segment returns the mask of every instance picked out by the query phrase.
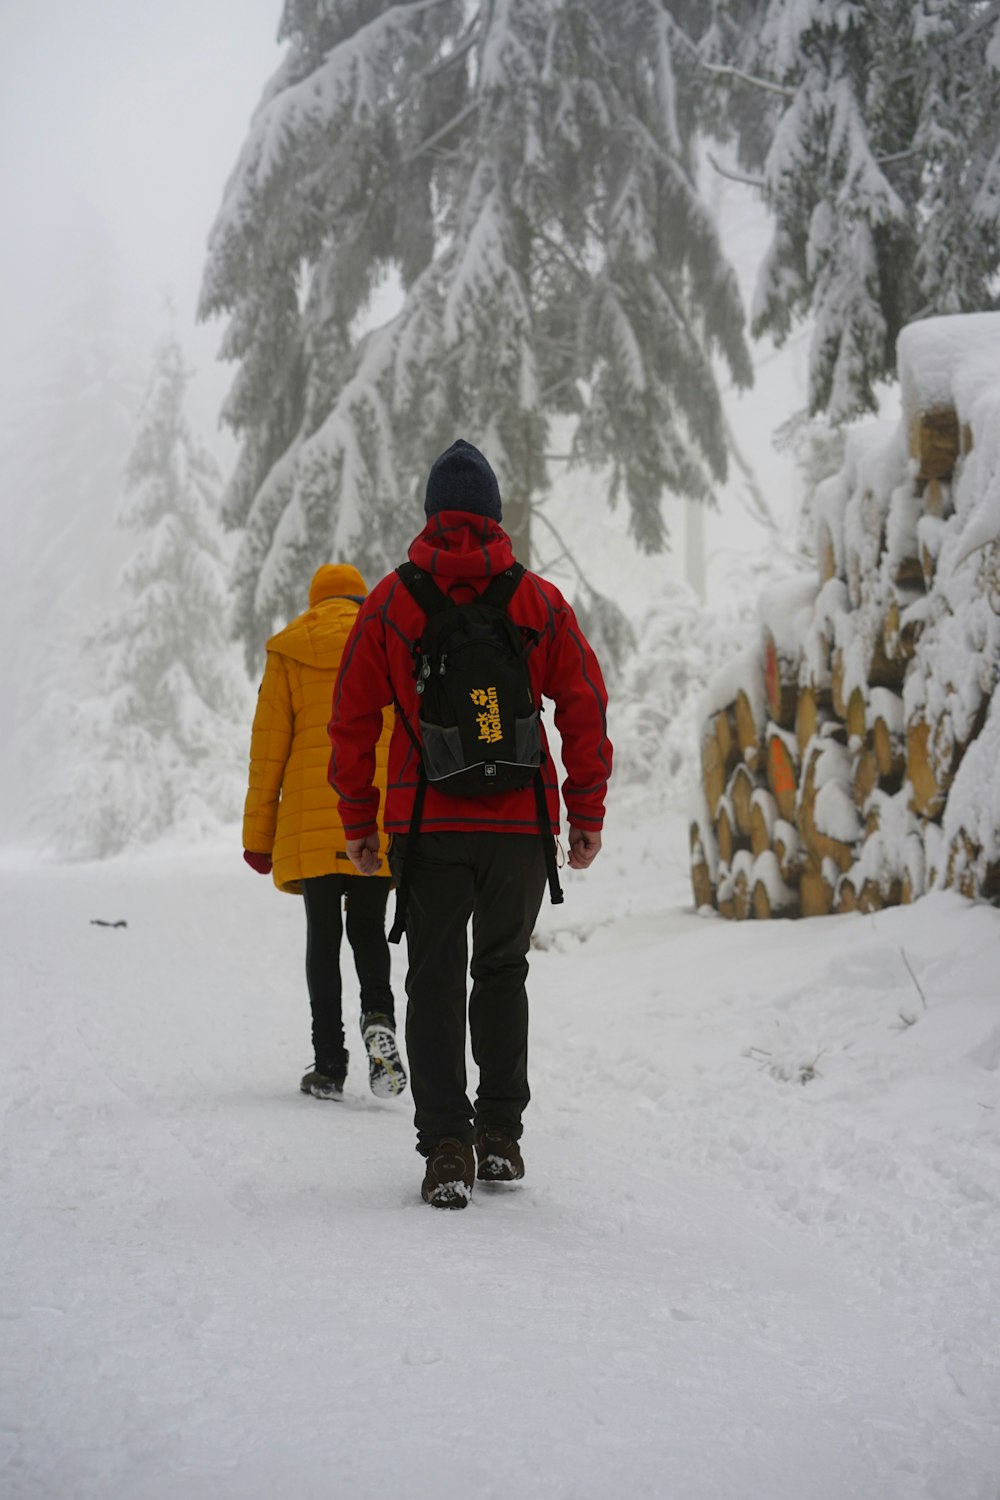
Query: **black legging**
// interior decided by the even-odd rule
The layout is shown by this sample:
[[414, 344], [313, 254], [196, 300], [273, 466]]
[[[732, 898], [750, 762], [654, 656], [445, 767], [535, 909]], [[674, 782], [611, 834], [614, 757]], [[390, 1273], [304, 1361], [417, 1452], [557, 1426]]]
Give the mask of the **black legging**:
[[394, 1024], [394, 1002], [390, 982], [390, 956], [385, 934], [385, 915], [390, 887], [389, 878], [336, 875], [328, 875], [301, 880], [307, 921], [306, 975], [312, 1015], [312, 1037], [316, 1063], [334, 1073], [345, 1071], [347, 1058], [343, 1025], [340, 956], [342, 931], [341, 902], [346, 895], [346, 930], [360, 985], [360, 1012], [385, 1014]]

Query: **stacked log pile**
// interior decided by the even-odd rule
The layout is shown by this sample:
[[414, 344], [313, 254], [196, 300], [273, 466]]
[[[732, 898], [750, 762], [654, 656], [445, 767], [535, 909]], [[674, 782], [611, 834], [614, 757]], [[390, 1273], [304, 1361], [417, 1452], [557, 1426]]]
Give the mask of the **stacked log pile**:
[[988, 480], [1000, 453], [1000, 376], [969, 375], [969, 342], [1000, 371], [1000, 314], [929, 320], [905, 330], [898, 345], [904, 415], [899, 426], [867, 428], [850, 434], [844, 467], [813, 496], [816, 572], [772, 587], [761, 601], [758, 642], [713, 682], [704, 702], [701, 735], [702, 805], [691, 827], [691, 868], [696, 903], [736, 919], [871, 911], [912, 900], [933, 887], [950, 886], [973, 898], [997, 899], [1000, 889], [1000, 707], [994, 723], [990, 700], [1000, 672], [1000, 504]]

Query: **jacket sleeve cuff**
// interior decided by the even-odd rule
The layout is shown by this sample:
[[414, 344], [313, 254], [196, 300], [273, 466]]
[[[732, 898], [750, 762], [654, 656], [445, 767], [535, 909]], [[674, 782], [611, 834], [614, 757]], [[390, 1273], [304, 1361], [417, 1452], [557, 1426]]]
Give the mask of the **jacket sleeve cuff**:
[[586, 812], [567, 806], [567, 818], [570, 825], [595, 832], [601, 832], [603, 828], [603, 813], [597, 815], [592, 811]]

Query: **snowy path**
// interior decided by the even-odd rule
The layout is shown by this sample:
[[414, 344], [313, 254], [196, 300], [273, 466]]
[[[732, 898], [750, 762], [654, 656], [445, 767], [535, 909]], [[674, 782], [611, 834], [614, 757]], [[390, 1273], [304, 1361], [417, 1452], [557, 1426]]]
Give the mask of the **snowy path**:
[[[420, 1204], [409, 1104], [374, 1101], [357, 1065], [341, 1106], [300, 1097], [296, 1079], [308, 1056], [300, 906], [243, 870], [231, 850], [173, 854], [76, 869], [0, 866], [4, 991], [1, 1490], [7, 1500], [269, 1500], [286, 1495], [429, 1500], [640, 1500], [996, 1500], [1000, 1493], [1000, 1026], [998, 914], [941, 897], [876, 918], [737, 927], [692, 916], [674, 842], [662, 858], [625, 833], [555, 913], [546, 909], [532, 969], [534, 1100], [526, 1124], [527, 1182], [516, 1188], [479, 1189], [465, 1214], [436, 1214]], [[91, 918], [127, 919], [125, 930], [91, 926]], [[902, 948], [928, 1000], [925, 1008], [901, 957]]]

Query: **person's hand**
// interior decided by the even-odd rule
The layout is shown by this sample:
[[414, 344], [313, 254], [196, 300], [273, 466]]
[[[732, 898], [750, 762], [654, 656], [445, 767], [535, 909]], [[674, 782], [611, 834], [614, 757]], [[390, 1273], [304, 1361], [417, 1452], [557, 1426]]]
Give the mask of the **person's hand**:
[[272, 855], [265, 853], [260, 853], [244, 850], [243, 855], [244, 860], [253, 870], [262, 875], [269, 875], [272, 870]]
[[593, 862], [602, 846], [602, 838], [599, 832], [569, 826], [569, 848], [568, 863], [571, 868], [580, 870], [587, 869]]
[[376, 832], [359, 839], [346, 839], [346, 851], [351, 861], [361, 875], [372, 875], [381, 868], [382, 861], [379, 857], [379, 837]]

